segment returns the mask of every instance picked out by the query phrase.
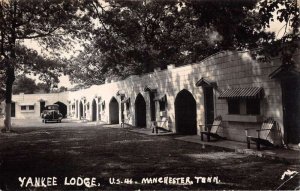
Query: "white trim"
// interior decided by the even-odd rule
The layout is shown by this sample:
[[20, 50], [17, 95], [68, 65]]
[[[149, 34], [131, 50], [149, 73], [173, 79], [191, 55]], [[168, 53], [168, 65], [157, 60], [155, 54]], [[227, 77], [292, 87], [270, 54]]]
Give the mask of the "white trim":
[[19, 103], [19, 106], [34, 106], [36, 104], [34, 103]]

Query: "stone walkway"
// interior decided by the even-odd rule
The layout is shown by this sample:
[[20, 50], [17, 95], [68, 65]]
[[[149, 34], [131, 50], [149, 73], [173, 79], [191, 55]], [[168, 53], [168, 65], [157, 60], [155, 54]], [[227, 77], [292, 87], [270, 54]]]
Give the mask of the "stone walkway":
[[[191, 135], [183, 136], [177, 135], [174, 139], [182, 141], [195, 143], [200, 144], [204, 147], [207, 145], [224, 148], [230, 149], [238, 153], [241, 153], [253, 155], [266, 158], [270, 158], [276, 160], [292, 163], [300, 163], [300, 151], [288, 149], [280, 148], [262, 148], [260, 151], [256, 150], [255, 145], [251, 145], [252, 149], [247, 149], [246, 143], [234, 141], [226, 140], [221, 140], [208, 142], [206, 141], [201, 141], [200, 136], [198, 135]], [[133, 128], [129, 130], [136, 133], [140, 133], [153, 136], [162, 135], [168, 135], [175, 134], [170, 132], [168, 133], [160, 133], [158, 134], [152, 133], [152, 129], [146, 128]]]

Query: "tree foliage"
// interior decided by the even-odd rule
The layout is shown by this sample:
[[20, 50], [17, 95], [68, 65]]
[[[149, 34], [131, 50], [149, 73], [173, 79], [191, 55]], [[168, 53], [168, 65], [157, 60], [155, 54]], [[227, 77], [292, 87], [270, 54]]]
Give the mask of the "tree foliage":
[[[294, 52], [298, 49], [299, 37], [299, 5], [297, 4], [297, 0], [262, 0], [259, 5], [259, 13], [261, 17], [261, 24], [265, 27], [269, 27], [271, 22], [274, 22], [276, 19], [282, 23], [283, 25], [279, 31], [274, 38], [268, 39], [270, 40], [263, 43], [263, 48], [261, 52], [265, 55], [276, 56], [281, 55], [282, 63], [286, 65], [290, 64], [294, 64], [293, 56]], [[280, 36], [278, 36], [281, 31], [284, 33]]]
[[22, 74], [17, 76], [13, 86], [13, 94], [17, 94], [22, 93], [26, 94], [43, 93], [55, 93], [67, 91], [67, 88], [63, 86], [57, 88], [57, 86], [52, 84], [53, 83], [40, 82], [36, 83], [36, 80], [33, 79], [26, 76], [27, 75]]
[[[140, 74], [150, 72], [157, 67], [164, 69], [168, 64], [174, 64], [178, 66], [197, 62], [210, 55], [223, 50], [241, 50], [258, 49], [257, 53], [267, 56], [273, 56], [281, 54], [284, 60], [290, 60], [291, 58], [282, 54], [283, 44], [297, 41], [299, 37], [298, 31], [299, 13], [296, 0], [263, 0], [229, 1], [225, 0], [219, 1], [196, 1], [192, 0], [162, 1], [155, 0], [127, 1], [109, 0], [104, 3], [96, 0], [85, 0], [85, 12], [90, 20], [92, 27], [93, 40], [81, 54], [70, 61], [70, 70], [71, 80], [88, 85], [102, 83], [106, 77], [115, 76], [125, 77], [132, 74]], [[293, 29], [292, 33], [285, 33], [282, 38], [278, 39], [275, 33], [266, 30], [274, 20], [274, 13], [277, 14], [277, 19]], [[291, 52], [295, 52], [296, 46], [290, 45]]]
[[13, 94], [17, 94], [21, 93], [30, 94], [37, 92], [39, 88], [37, 86], [35, 80], [32, 79], [27, 77], [24, 75], [19, 75], [21, 76], [17, 76], [13, 87]]

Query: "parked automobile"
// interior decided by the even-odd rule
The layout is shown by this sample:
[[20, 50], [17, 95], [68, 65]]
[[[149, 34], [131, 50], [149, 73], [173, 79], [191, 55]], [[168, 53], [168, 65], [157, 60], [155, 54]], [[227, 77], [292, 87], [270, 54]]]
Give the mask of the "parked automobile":
[[55, 121], [60, 123], [63, 117], [63, 116], [59, 111], [59, 105], [55, 104], [51, 105], [49, 105], [45, 106], [45, 107], [41, 115], [42, 118], [44, 123], [47, 123], [49, 121]]

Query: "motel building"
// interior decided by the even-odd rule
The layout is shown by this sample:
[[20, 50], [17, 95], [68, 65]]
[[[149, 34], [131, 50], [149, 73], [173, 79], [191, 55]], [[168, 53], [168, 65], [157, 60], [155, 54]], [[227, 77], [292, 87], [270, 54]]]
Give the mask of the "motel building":
[[[45, 105], [56, 104], [60, 105], [60, 112], [67, 118], [91, 121], [101, 121], [111, 124], [119, 124], [123, 122], [125, 126], [134, 126], [140, 128], [150, 128], [154, 121], [159, 121], [161, 128], [171, 132], [187, 135], [200, 135], [202, 124], [212, 124], [217, 115], [222, 118], [221, 128], [217, 132], [229, 140], [246, 142], [245, 129], [250, 128], [260, 128], [265, 119], [271, 117], [275, 120], [277, 125], [271, 131], [269, 141], [275, 145], [296, 145], [300, 143], [300, 51], [293, 56], [297, 67], [282, 67], [280, 58], [274, 58], [268, 63], [258, 61], [252, 58], [251, 52], [223, 51], [210, 56], [198, 63], [177, 67], [170, 65], [164, 70], [157, 68], [152, 73], [130, 76], [120, 82], [112, 79], [107, 79], [105, 84], [92, 86], [86, 89], [59, 93], [39, 94], [25, 94], [13, 95], [12, 117], [16, 119], [36, 119], [42, 121], [40, 115]], [[4, 108], [4, 102], [0, 106]]]

